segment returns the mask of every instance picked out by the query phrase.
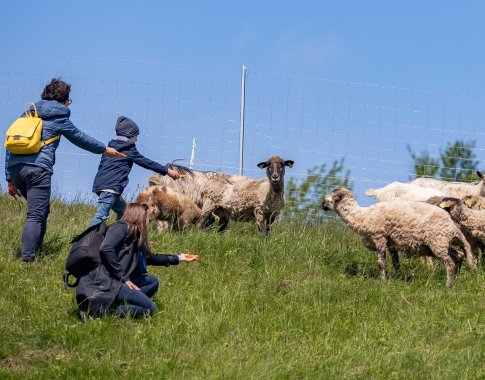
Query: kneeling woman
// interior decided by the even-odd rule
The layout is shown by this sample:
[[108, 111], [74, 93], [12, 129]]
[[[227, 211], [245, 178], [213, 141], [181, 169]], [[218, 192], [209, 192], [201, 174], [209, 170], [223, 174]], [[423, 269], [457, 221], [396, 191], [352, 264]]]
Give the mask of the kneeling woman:
[[85, 276], [81, 278], [76, 290], [76, 299], [81, 311], [93, 316], [101, 316], [112, 310], [117, 312], [120, 316], [130, 316], [134, 318], [142, 316], [151, 316], [157, 309], [155, 304], [151, 299], [158, 289], [159, 283], [158, 278], [147, 274], [147, 265], [169, 266], [178, 264], [180, 262], [190, 262], [198, 259], [197, 255], [178, 255], [156, 254], [151, 252], [147, 238], [148, 215], [146, 206], [133, 203], [128, 205], [121, 220], [111, 225], [100, 248], [101, 264]]

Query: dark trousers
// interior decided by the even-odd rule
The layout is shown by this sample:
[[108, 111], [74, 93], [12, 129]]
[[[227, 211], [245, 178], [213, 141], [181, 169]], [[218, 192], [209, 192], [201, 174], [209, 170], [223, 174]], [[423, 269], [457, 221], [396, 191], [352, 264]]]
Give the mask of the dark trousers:
[[135, 318], [152, 315], [158, 310], [155, 304], [151, 299], [158, 289], [159, 285], [159, 281], [157, 277], [150, 275], [142, 275], [134, 277], [130, 275], [131, 281], [140, 288], [140, 291], [131, 289], [123, 283], [115, 301], [115, 305], [120, 316], [124, 317], [128, 316]]
[[22, 234], [22, 259], [26, 261], [34, 259], [36, 251], [41, 248], [46, 230], [47, 226], [47, 220], [50, 209], [51, 183], [51, 173], [40, 167], [29, 165], [18, 165], [9, 169], [10, 179], [15, 186], [27, 200], [27, 215]]

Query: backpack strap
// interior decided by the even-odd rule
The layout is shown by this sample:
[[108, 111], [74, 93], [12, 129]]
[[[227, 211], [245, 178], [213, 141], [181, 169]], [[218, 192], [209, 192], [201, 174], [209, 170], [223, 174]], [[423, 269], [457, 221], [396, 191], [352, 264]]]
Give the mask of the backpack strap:
[[[29, 103], [26, 103], [24, 109], [25, 117], [32, 117], [39, 118], [37, 110], [35, 103], [31, 102], [27, 102]], [[49, 139], [42, 141], [42, 147], [46, 145], [50, 144], [55, 141], [60, 139], [61, 138], [60, 134]], [[33, 112], [31, 109], [33, 106]]]
[[61, 138], [61, 137], [62, 136], [59, 135], [55, 136], [49, 139], [42, 141], [42, 146], [48, 145], [49, 144]]
[[[27, 102], [29, 103], [26, 103], [24, 109], [25, 117], [34, 117], [38, 118], [37, 108], [36, 107], [35, 103], [31, 102]], [[28, 106], [30, 106], [31, 105], [33, 107], [34, 111], [32, 112]]]

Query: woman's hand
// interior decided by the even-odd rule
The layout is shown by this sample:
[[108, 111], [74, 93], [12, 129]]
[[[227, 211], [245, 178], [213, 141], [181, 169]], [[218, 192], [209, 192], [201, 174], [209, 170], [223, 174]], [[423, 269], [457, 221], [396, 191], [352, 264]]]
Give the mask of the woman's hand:
[[139, 291], [141, 289], [135, 285], [131, 280], [129, 280], [125, 282], [125, 286], [126, 285], [131, 289]]
[[8, 182], [7, 186], [7, 190], [8, 194], [14, 198], [14, 199], [18, 199], [16, 198], [21, 196], [21, 195], [19, 191], [12, 182]]
[[115, 149], [111, 147], [106, 147], [106, 148], [103, 154], [108, 157], [113, 157], [124, 158], [128, 157], [124, 154], [119, 152]]
[[199, 255], [189, 254], [179, 254], [178, 257], [180, 262], [191, 262], [196, 261], [199, 259]]

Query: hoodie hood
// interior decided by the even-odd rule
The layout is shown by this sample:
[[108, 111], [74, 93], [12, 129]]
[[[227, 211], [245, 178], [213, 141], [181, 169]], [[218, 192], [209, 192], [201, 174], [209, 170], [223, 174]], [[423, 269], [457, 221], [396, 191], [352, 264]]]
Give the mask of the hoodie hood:
[[[70, 117], [70, 109], [66, 106], [54, 100], [42, 100], [35, 103], [39, 117], [45, 120], [57, 119], [68, 118]], [[31, 105], [29, 110], [33, 111], [33, 107]]]
[[115, 125], [116, 134], [119, 136], [127, 137], [128, 138], [139, 135], [139, 128], [137, 124], [131, 119], [127, 117], [123, 116], [120, 116], [117, 120], [116, 127]]

